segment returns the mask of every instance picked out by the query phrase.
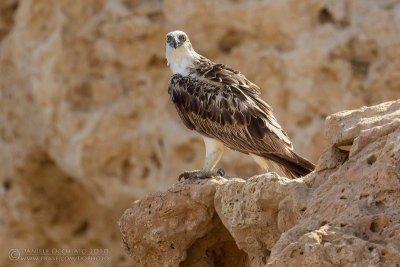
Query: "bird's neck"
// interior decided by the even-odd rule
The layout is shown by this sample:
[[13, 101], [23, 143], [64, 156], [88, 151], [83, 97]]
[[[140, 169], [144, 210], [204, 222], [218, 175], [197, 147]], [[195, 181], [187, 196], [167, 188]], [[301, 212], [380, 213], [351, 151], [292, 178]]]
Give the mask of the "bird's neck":
[[194, 50], [189, 48], [185, 46], [182, 46], [175, 49], [170, 47], [169, 46], [166, 50], [166, 57], [169, 65], [174, 75], [175, 74], [180, 74], [184, 76], [188, 76], [190, 73], [191, 69], [193, 69], [195, 65], [194, 65], [197, 60], [198, 60], [199, 56]]

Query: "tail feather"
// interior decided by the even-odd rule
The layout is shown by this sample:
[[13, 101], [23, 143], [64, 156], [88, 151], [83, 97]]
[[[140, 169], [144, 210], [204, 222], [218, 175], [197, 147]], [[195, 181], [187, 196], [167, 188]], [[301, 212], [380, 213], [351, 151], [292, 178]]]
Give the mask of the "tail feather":
[[276, 162], [279, 166], [282, 171], [291, 178], [296, 178], [304, 176], [311, 172], [315, 169], [315, 165], [306, 159], [295, 153], [295, 152], [291, 151], [291, 157], [284, 157], [283, 155], [274, 153], [265, 153], [258, 155], [270, 160]]

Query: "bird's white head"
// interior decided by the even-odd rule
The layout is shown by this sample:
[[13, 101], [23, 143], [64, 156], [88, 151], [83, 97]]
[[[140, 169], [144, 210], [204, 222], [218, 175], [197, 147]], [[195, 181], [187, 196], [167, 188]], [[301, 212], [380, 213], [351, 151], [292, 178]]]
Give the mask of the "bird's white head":
[[165, 49], [167, 61], [174, 75], [175, 74], [180, 74], [184, 76], [189, 75], [190, 70], [194, 65], [194, 61], [200, 56], [194, 50], [186, 33], [182, 31], [177, 30], [171, 32], [166, 35]]

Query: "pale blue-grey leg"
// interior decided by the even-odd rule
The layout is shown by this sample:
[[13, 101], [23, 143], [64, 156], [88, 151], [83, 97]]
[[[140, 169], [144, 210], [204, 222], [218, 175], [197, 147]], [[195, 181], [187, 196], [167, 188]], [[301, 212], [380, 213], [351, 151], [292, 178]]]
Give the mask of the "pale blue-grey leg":
[[220, 168], [218, 169], [214, 169], [220, 159], [222, 155], [223, 151], [223, 146], [222, 142], [218, 141], [218, 140], [206, 137], [203, 137], [206, 149], [206, 155], [203, 167], [201, 170], [188, 171], [181, 174], [178, 179], [181, 180], [182, 178], [186, 179], [197, 178], [209, 178], [217, 176], [224, 176], [225, 174], [224, 170]]

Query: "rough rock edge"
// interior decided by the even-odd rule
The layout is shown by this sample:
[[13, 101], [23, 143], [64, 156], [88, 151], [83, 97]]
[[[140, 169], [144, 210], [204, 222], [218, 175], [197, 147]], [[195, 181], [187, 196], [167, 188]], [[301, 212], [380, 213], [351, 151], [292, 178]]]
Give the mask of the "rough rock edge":
[[[316, 171], [301, 179], [291, 180], [273, 173], [255, 176], [246, 180], [237, 178], [221, 178], [181, 182], [171, 187], [167, 192], [151, 194], [136, 203], [124, 213], [119, 223], [123, 238], [123, 244], [129, 255], [144, 266], [241, 266], [302, 266], [306, 265], [325, 266], [335, 266], [339, 265], [354, 266], [358, 264], [372, 265], [393, 264], [400, 261], [399, 213], [400, 197], [400, 100], [357, 110], [337, 113], [328, 117], [326, 135], [332, 145], [321, 155]], [[353, 144], [349, 152], [335, 148], [344, 144]]]

